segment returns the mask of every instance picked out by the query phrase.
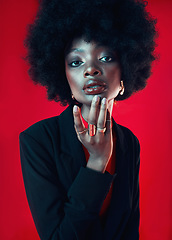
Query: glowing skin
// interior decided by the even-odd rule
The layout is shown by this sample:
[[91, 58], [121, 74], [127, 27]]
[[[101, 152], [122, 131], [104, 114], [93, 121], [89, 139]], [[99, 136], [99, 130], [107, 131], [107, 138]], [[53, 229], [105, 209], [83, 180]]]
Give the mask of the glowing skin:
[[[92, 41], [89, 43], [82, 38], [74, 40], [66, 49], [65, 54], [65, 62], [66, 76], [71, 89], [71, 91], [78, 102], [82, 103], [81, 111], [76, 105], [73, 109], [74, 125], [79, 141], [85, 146], [89, 153], [89, 158], [86, 167], [104, 173], [109, 160], [112, 155], [113, 147], [113, 140], [111, 124], [111, 116], [114, 99], [119, 93], [121, 89], [120, 83], [121, 79], [121, 69], [115, 52], [108, 48], [109, 47], [102, 46]], [[88, 123], [96, 126], [97, 130], [92, 134], [86, 130], [81, 118], [81, 114]]]
[[[82, 109], [82, 115], [86, 120], [90, 109], [92, 98], [93, 100], [94, 95], [98, 95], [102, 100], [105, 96], [109, 104], [108, 108], [111, 113], [114, 98], [116, 97], [121, 89], [120, 85], [121, 77], [121, 71], [119, 63], [115, 52], [105, 46], [102, 46], [94, 42], [93, 41], [89, 43], [83, 40], [85, 38], [78, 38], [73, 41], [67, 49], [66, 53], [65, 62], [66, 76], [72, 92], [74, 96], [77, 101], [83, 104]], [[84, 85], [88, 82], [89, 79], [97, 79], [105, 83], [105, 89], [97, 85], [98, 93], [94, 94], [94, 89], [91, 94], [87, 93], [93, 89], [87, 88], [88, 92], [83, 90]], [[96, 83], [94, 87], [96, 90]]]

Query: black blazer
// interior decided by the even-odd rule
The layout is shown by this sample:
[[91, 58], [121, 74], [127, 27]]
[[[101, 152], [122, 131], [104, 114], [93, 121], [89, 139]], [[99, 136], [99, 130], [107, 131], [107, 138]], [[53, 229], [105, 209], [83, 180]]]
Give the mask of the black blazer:
[[[85, 156], [82, 146], [75, 133], [72, 110], [73, 106], [69, 106], [61, 115], [45, 119], [34, 124], [19, 134], [21, 163], [27, 198], [36, 227], [40, 237], [43, 240], [118, 240], [135, 240], [139, 239], [139, 220], [140, 216], [139, 209], [139, 185], [140, 145], [138, 140], [134, 134], [128, 129], [118, 124], [113, 120], [113, 129], [116, 133], [117, 140], [116, 145], [116, 173], [112, 175], [106, 171], [103, 173], [87, 168]], [[106, 217], [104, 227], [100, 220], [99, 213], [104, 200], [111, 186], [114, 181], [111, 202]]]

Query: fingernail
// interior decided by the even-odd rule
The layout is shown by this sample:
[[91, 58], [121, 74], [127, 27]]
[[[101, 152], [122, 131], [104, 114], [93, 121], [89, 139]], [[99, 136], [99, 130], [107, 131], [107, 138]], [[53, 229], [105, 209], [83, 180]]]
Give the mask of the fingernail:
[[105, 98], [102, 99], [102, 104], [104, 104], [105, 106], [107, 99]]
[[96, 95], [93, 97], [93, 101], [96, 103], [97, 102], [99, 98], [98, 95]]
[[77, 112], [78, 110], [78, 108], [75, 104], [74, 106], [74, 112]]

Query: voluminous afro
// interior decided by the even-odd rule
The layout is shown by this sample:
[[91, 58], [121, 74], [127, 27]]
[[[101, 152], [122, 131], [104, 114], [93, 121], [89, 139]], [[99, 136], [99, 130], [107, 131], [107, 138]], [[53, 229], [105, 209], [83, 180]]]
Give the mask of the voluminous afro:
[[124, 82], [125, 90], [124, 95], [118, 95], [115, 100], [122, 100], [130, 97], [133, 93], [145, 88], [148, 79], [151, 74], [151, 64], [156, 58], [154, 51], [156, 45], [155, 40], [157, 36], [156, 27], [156, 20], [146, 11], [146, 2], [142, 1], [128, 0], [43, 0], [40, 4], [34, 23], [28, 25], [28, 33], [25, 42], [28, 52], [26, 59], [30, 63], [29, 75], [35, 83], [46, 87], [47, 91], [48, 100], [60, 101], [64, 105], [72, 103], [71, 92], [70, 88], [68, 84], [65, 72], [65, 49], [69, 41], [77, 37], [85, 36], [86, 41], [93, 40], [111, 48], [117, 52], [119, 57], [122, 70], [122, 78]]

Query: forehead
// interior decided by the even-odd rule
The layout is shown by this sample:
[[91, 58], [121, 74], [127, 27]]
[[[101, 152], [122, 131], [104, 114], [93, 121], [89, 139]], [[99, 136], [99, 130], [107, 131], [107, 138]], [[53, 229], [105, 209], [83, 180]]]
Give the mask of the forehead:
[[105, 46], [100, 43], [93, 41], [88, 42], [83, 38], [76, 38], [78, 39], [74, 39], [67, 47], [65, 53], [66, 51], [66, 55], [70, 54], [68, 53], [77, 52], [84, 52], [96, 50], [105, 50], [110, 48], [106, 46]]
[[83, 38], [76, 38], [78, 39], [74, 39], [71, 44], [71, 47], [74, 48], [80, 46], [85, 46], [85, 47], [89, 46], [96, 47], [101, 45], [101, 44], [94, 41], [93, 40], [89, 42], [87, 41]]

